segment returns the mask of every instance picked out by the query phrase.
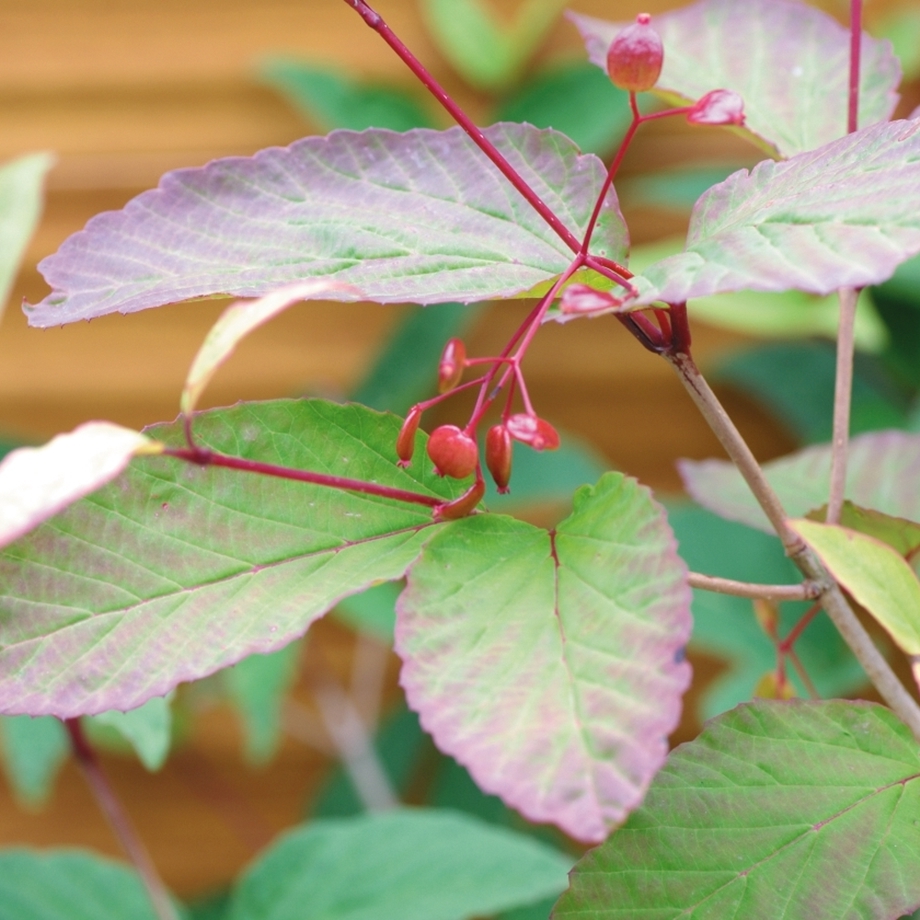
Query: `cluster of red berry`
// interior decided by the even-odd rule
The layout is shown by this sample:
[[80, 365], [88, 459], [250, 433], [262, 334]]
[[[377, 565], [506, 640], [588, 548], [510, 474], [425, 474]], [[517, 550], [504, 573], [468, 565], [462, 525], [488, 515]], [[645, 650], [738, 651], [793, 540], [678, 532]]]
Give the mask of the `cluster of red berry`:
[[[510, 414], [511, 392], [502, 421], [489, 429], [486, 436], [485, 458], [487, 467], [500, 493], [508, 492], [512, 466], [513, 440], [518, 441], [540, 451], [557, 449], [561, 440], [553, 426], [530, 411]], [[464, 429], [452, 424], [441, 425], [432, 432], [428, 440], [427, 451], [439, 475], [463, 479], [476, 472], [478, 484], [482, 480], [475, 431], [482, 413], [479, 409]], [[438, 397], [412, 407], [401, 428], [396, 443], [396, 452], [401, 466], [409, 465], [413, 455], [416, 435], [423, 412], [460, 384], [465, 369], [471, 364], [491, 363], [495, 367], [507, 362], [506, 358], [467, 360], [465, 344], [459, 338], [452, 338], [445, 346], [438, 367]], [[473, 385], [489, 386], [493, 375], [469, 382]], [[476, 501], [483, 495], [481, 490]]]

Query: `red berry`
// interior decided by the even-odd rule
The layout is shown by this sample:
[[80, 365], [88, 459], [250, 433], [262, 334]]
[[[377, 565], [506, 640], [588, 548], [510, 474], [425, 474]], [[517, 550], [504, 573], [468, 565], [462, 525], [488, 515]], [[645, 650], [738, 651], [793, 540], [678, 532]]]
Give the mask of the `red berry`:
[[469, 476], [476, 468], [478, 461], [478, 450], [475, 440], [455, 425], [442, 425], [433, 431], [428, 441], [427, 449], [429, 456], [434, 463], [439, 475], [459, 479]]
[[528, 445], [537, 451], [558, 449], [560, 442], [560, 438], [554, 427], [544, 420], [532, 415], [522, 413], [511, 416], [506, 423], [507, 430], [512, 438]]
[[657, 81], [661, 71], [663, 62], [663, 45], [660, 37], [650, 23], [651, 18], [648, 13], [638, 15], [635, 23], [622, 30], [614, 39], [609, 48], [607, 59], [607, 67], [611, 81], [619, 88], [634, 92], [639, 92], [651, 89]]
[[486, 464], [501, 495], [507, 493], [511, 473], [513, 452], [513, 447], [510, 434], [504, 425], [496, 425], [489, 429], [486, 438]]
[[436, 506], [434, 513], [436, 520], [455, 520], [467, 516], [481, 500], [485, 492], [485, 482], [480, 478], [461, 496], [451, 502]]
[[440, 394], [450, 391], [460, 382], [465, 368], [466, 352], [465, 346], [462, 340], [458, 338], [452, 338], [446, 343], [441, 356], [438, 371], [438, 387]]
[[409, 412], [399, 432], [396, 443], [396, 450], [400, 466], [408, 466], [413, 456], [415, 443], [415, 436], [418, 429], [423, 410], [416, 404]]
[[686, 115], [687, 119], [690, 123], [702, 125], [743, 125], [745, 120], [743, 99], [737, 93], [722, 89], [717, 89], [706, 94], [697, 101]]

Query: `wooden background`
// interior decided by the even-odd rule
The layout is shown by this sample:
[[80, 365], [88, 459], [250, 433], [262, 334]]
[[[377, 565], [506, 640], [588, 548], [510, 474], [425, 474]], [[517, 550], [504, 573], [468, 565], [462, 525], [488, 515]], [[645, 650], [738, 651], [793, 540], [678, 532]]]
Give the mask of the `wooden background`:
[[[105, 418], [135, 427], [176, 416], [180, 389], [192, 355], [223, 304], [205, 301], [44, 331], [29, 330], [18, 305], [23, 297], [36, 302], [47, 290], [34, 265], [99, 211], [120, 207], [170, 169], [286, 143], [317, 129], [255, 78], [255, 62], [270, 52], [341, 64], [357, 74], [406, 82], [404, 67], [341, 0], [0, 0], [0, 161], [37, 149], [55, 152], [43, 222], [30, 246], [0, 332], [0, 434], [40, 441], [90, 418]], [[328, 765], [323, 756], [290, 738], [271, 767], [258, 771], [242, 763], [237, 725], [229, 714], [216, 709], [201, 718], [189, 743], [155, 776], [127, 759], [107, 757], [106, 765], [168, 882], [181, 896], [199, 893], [225, 881], [279, 830], [296, 820]], [[543, 415], [589, 437], [615, 465], [660, 490], [676, 490], [675, 457], [719, 455], [718, 446], [663, 362], [646, 353], [611, 320], [548, 327], [541, 333], [526, 364], [532, 394]], [[346, 393], [400, 311], [378, 306], [315, 304], [296, 308], [249, 338], [208, 390], [204, 403], [214, 405], [307, 392]], [[21, 811], [0, 788], [0, 844], [84, 845], [117, 855], [116, 845], [72, 765], [62, 775], [47, 811], [37, 815]], [[750, 150], [723, 130], [692, 131], [662, 121], [644, 131], [625, 163], [624, 173], [701, 160], [751, 160]], [[379, 0], [378, 10], [475, 116], [484, 106], [440, 61], [421, 25], [413, 0]], [[761, 460], [792, 447], [784, 432], [736, 393], [722, 394]], [[521, 305], [491, 307], [469, 339], [472, 353], [493, 353], [521, 317]], [[681, 230], [682, 218], [646, 210], [628, 215], [637, 242]], [[695, 330], [697, 358], [703, 366], [741, 338], [701, 326]], [[345, 669], [352, 637], [332, 622], [315, 627], [320, 645]], [[575, 29], [562, 22], [540, 55], [544, 60], [581, 54]], [[634, 16], [635, 4], [605, 0], [574, 0], [578, 11], [614, 19]], [[675, 4], [648, 1], [642, 7], [654, 13]], [[510, 0], [494, 5], [506, 15], [518, 5]], [[391, 661], [389, 687], [395, 687], [395, 664]]]

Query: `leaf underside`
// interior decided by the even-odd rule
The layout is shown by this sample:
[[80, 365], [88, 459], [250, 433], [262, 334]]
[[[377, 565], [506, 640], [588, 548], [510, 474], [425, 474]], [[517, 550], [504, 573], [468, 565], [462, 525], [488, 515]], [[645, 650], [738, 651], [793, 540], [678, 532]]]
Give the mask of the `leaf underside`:
[[920, 186], [920, 120], [879, 124], [783, 162], [761, 161], [750, 173], [742, 169], [704, 194], [694, 206], [685, 251], [652, 265], [633, 281], [642, 293], [632, 304], [647, 304], [659, 299], [674, 303], [735, 290], [780, 291], [794, 289], [824, 296], [843, 286], [860, 287], [888, 280], [900, 263], [920, 251], [920, 210], [917, 191]]
[[572, 871], [571, 886], [553, 912], [554, 920], [634, 918], [713, 920], [892, 920], [920, 906], [920, 834], [920, 756], [915, 739], [890, 711], [870, 703], [797, 702], [746, 704], [714, 720], [696, 740], [677, 748], [656, 778], [641, 809], [603, 845], [588, 854]]
[[[790, 0], [705, 0], [653, 18], [653, 25], [662, 37], [665, 51], [662, 72], [654, 91], [674, 102], [695, 101], [714, 88], [736, 91], [744, 100], [747, 130], [785, 157], [812, 150], [847, 134], [849, 59], [849, 31], [821, 10]], [[888, 42], [862, 36], [859, 126], [864, 127], [889, 119], [897, 103], [901, 70]], [[569, 14], [583, 35], [591, 61], [606, 71], [606, 53], [621, 25], [582, 15]]]
[[[27, 311], [32, 326], [51, 326], [115, 312], [126, 313], [197, 297], [220, 295], [260, 296], [290, 283], [320, 278], [349, 284], [360, 291], [324, 292], [323, 298], [428, 304], [451, 300], [470, 302], [522, 294], [565, 270], [572, 253], [459, 128], [442, 131], [419, 129], [402, 134], [376, 129], [305, 138], [286, 148], [268, 148], [249, 158], [236, 157], [166, 174], [156, 190], [145, 192], [120, 211], [98, 215], [39, 266], [54, 293]], [[585, 228], [604, 177], [604, 166], [595, 156], [585, 156], [562, 134], [525, 125], [503, 124], [484, 131], [574, 234]], [[618, 261], [625, 260], [629, 238], [613, 191], [609, 192], [596, 237], [598, 252]]]
[[[846, 497], [858, 506], [914, 521], [920, 521], [920, 436], [899, 431], [866, 433], [851, 440], [847, 469]], [[711, 459], [703, 461], [680, 460], [678, 466], [687, 492], [700, 504], [719, 515], [773, 533], [772, 528], [735, 467], [731, 462]], [[786, 457], [764, 464], [764, 471], [790, 517], [803, 517], [826, 503], [829, 487], [831, 459], [830, 444], [806, 448]]]
[[553, 533], [498, 515], [459, 521], [429, 543], [408, 573], [408, 587], [399, 600], [395, 647], [404, 661], [401, 679], [409, 702], [440, 748], [464, 763], [482, 789], [498, 795], [533, 821], [552, 821], [580, 840], [599, 841], [636, 806], [667, 752], [666, 736], [675, 726], [690, 672], [681, 655], [691, 627], [686, 573], [662, 510], [636, 482], [613, 472], [575, 494], [574, 511]]
[[[439, 529], [426, 506], [233, 470], [194, 466], [166, 456], [136, 460], [123, 476], [40, 527], [0, 553], [0, 697], [3, 712], [73, 716], [135, 707], [185, 681], [202, 677], [254, 653], [274, 651], [301, 634], [338, 599], [377, 582], [401, 577], [427, 537]], [[418, 461], [406, 471], [397, 468], [394, 446], [401, 420], [353, 405], [341, 406], [317, 400], [281, 400], [201, 413], [194, 426], [200, 445], [239, 456], [324, 473], [335, 473], [450, 499], [462, 493], [463, 484], [436, 477], [419, 436]], [[179, 447], [184, 443], [179, 423], [151, 429], [152, 436]]]

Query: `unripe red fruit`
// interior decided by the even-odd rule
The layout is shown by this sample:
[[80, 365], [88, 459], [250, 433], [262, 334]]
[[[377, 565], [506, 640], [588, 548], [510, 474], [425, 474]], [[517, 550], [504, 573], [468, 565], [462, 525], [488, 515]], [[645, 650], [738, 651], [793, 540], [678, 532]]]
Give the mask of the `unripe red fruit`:
[[554, 427], [544, 420], [525, 413], [521, 413], [511, 416], [506, 423], [506, 427], [511, 437], [530, 446], [537, 451], [558, 449], [560, 442], [560, 438]]
[[458, 338], [451, 338], [444, 347], [439, 364], [438, 373], [438, 387], [440, 394], [450, 391], [460, 382], [465, 368], [466, 352], [465, 346], [462, 340]]
[[485, 492], [485, 482], [479, 478], [468, 491], [453, 501], [436, 507], [433, 514], [437, 520], [455, 520], [467, 516], [481, 500]]
[[422, 414], [422, 410], [417, 404], [409, 412], [399, 432], [396, 443], [396, 450], [400, 466], [408, 466], [413, 456], [415, 443], [415, 436], [418, 429]]
[[428, 440], [427, 449], [429, 456], [434, 463], [439, 475], [459, 479], [469, 476], [476, 468], [478, 461], [478, 452], [475, 440], [456, 426], [452, 425], [443, 425], [434, 430]]
[[611, 81], [619, 88], [634, 92], [647, 91], [655, 85], [661, 72], [664, 54], [661, 38], [650, 23], [651, 18], [648, 13], [638, 15], [635, 23], [622, 30], [614, 39], [610, 46], [607, 57], [607, 68]]
[[507, 493], [511, 473], [513, 452], [513, 447], [510, 434], [504, 425], [496, 425], [489, 429], [486, 438], [486, 464], [501, 495]]

